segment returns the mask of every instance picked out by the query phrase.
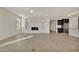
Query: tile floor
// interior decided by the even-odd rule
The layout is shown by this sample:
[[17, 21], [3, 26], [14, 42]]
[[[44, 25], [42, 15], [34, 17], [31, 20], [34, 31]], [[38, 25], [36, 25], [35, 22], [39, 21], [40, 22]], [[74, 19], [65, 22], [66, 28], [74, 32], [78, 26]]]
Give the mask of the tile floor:
[[47, 33], [33, 34], [34, 33], [30, 34], [32, 33], [28, 34], [26, 33], [23, 33], [16, 35], [12, 37], [7, 38], [3, 40], [0, 40], [0, 46], [2, 44], [6, 44], [4, 43], [12, 41], [19, 39], [18, 38], [28, 37], [26, 36], [33, 35], [33, 37], [31, 38], [26, 39], [22, 41], [17, 42], [7, 45], [6, 45], [2, 47], [0, 47], [0, 52], [78, 52], [79, 50], [79, 38], [77, 38], [67, 35], [69, 34], [63, 33], [51, 33], [47, 34], [49, 33], [45, 34]]

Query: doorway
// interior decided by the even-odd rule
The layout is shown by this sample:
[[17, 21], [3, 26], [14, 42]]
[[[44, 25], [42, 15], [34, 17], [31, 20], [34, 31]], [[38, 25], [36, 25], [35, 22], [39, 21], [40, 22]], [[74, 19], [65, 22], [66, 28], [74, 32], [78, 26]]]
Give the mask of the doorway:
[[51, 34], [52, 32], [56, 32], [56, 24], [57, 20], [50, 20], [50, 30]]
[[69, 33], [69, 19], [60, 19], [62, 20], [58, 20], [58, 33]]

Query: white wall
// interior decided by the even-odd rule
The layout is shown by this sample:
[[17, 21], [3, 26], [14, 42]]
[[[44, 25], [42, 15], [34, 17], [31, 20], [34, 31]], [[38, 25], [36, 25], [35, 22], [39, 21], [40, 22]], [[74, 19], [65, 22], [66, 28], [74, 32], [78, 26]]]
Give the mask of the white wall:
[[16, 20], [17, 18], [18, 17], [14, 14], [2, 8], [0, 8], [0, 38], [1, 38], [11, 35], [15, 33], [16, 33], [20, 32], [17, 30], [17, 20]]
[[69, 35], [77, 37], [79, 37], [79, 33], [78, 24], [78, 18], [76, 17], [74, 18], [70, 18], [69, 21]]
[[[40, 17], [36, 16], [38, 17], [31, 17], [26, 19], [26, 24], [25, 27], [26, 25], [25, 29], [26, 33], [49, 33], [49, 19], [44, 18]], [[39, 30], [37, 31], [33, 31], [32, 32], [31, 27], [39, 27]]]

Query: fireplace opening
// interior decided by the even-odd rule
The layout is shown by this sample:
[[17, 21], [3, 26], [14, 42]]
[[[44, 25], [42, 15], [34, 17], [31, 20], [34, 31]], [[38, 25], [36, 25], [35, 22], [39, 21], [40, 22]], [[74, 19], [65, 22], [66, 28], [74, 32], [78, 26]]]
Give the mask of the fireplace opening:
[[38, 27], [32, 27], [31, 30], [39, 30]]

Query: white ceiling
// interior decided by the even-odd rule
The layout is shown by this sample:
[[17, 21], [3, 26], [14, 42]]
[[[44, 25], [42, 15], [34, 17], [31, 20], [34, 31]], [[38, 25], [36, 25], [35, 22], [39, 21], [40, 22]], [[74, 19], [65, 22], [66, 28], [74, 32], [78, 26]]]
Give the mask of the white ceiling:
[[31, 17], [50, 17], [58, 19], [64, 18], [68, 18], [68, 15], [71, 13], [78, 11], [79, 9], [78, 7], [7, 7], [4, 9], [6, 9], [12, 12], [17, 14], [18, 15], [23, 15], [28, 18]]

